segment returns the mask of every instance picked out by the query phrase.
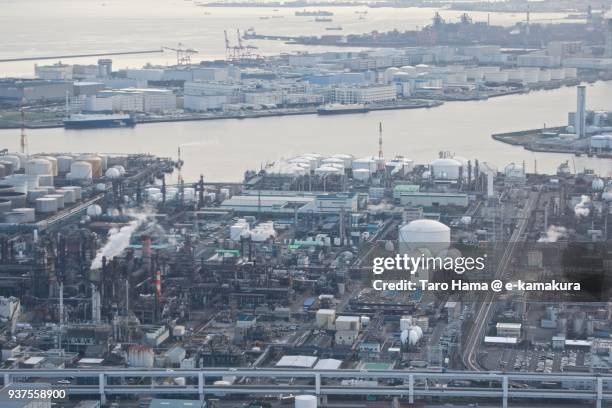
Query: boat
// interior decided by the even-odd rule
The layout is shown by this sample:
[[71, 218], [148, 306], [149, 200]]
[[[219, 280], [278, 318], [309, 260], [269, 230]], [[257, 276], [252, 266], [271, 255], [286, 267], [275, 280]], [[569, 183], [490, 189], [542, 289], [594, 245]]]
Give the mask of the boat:
[[340, 31], [344, 29], [340, 26], [335, 26], [337, 27], [326, 27], [325, 29], [329, 31]]
[[132, 127], [136, 125], [134, 117], [128, 114], [73, 114], [63, 120], [64, 128], [69, 129], [104, 128], [128, 127]]
[[331, 18], [327, 17], [316, 17], [315, 20], [315, 22], [332, 22], [333, 20]]
[[309, 17], [316, 16], [333, 16], [334, 14], [333, 12], [320, 10], [312, 11], [306, 10], [302, 10], [304, 11], [296, 11], [295, 14], [297, 16], [311, 16]]
[[322, 106], [317, 109], [317, 113], [321, 115], [346, 114], [351, 113], [364, 113], [369, 112], [369, 108], [363, 104], [327, 104]]

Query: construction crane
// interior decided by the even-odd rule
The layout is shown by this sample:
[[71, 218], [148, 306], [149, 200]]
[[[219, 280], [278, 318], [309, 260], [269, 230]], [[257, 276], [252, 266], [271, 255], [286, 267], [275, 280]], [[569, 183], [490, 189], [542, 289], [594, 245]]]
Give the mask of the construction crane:
[[191, 55], [198, 53], [198, 51], [191, 48], [184, 48], [183, 43], [178, 43], [177, 48], [163, 46], [162, 49], [176, 52], [177, 65], [191, 65]]

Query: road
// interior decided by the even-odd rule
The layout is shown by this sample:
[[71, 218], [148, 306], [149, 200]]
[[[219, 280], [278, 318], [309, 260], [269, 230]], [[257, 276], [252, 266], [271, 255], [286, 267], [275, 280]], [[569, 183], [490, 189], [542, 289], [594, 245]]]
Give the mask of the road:
[[[463, 355], [463, 365], [467, 368], [473, 371], [482, 371], [477, 359], [477, 351], [490, 318], [492, 307], [495, 302], [496, 292], [488, 291], [483, 302], [477, 303], [477, 309], [474, 315], [474, 326], [467, 336], [467, 343]], [[534, 207], [538, 201], [540, 191], [535, 192], [531, 192], [519, 217], [518, 225], [514, 230], [506, 246], [503, 254], [496, 269], [493, 279], [502, 279], [506, 272], [507, 267], [518, 244], [524, 240], [524, 234]]]

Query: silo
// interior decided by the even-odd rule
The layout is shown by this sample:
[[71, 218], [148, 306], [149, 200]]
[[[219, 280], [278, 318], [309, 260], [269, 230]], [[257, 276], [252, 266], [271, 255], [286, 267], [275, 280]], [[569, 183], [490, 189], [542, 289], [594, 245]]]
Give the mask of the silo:
[[316, 396], [310, 395], [299, 395], [295, 397], [295, 408], [317, 408], [318, 403], [317, 398]]
[[56, 199], [47, 197], [43, 197], [36, 199], [35, 206], [37, 212], [45, 214], [54, 213], [58, 211], [58, 203]]
[[35, 158], [30, 160], [26, 163], [25, 174], [28, 175], [35, 175], [33, 176], [42, 175], [52, 175], [52, 165], [50, 161], [46, 159], [42, 158]]

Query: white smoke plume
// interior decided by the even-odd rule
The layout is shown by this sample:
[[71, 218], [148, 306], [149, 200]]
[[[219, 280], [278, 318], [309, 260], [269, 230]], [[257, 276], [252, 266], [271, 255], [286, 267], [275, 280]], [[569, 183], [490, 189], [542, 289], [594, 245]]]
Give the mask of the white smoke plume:
[[400, 339], [402, 344], [406, 344], [408, 340], [409, 336], [409, 332], [408, 330], [404, 330], [401, 332]]
[[130, 211], [127, 215], [135, 218], [126, 225], [118, 229], [113, 227], [108, 233], [108, 237], [107, 241], [103, 247], [99, 249], [91, 265], [91, 269], [93, 270], [102, 268], [102, 260], [105, 256], [107, 260], [109, 260], [123, 252], [127, 248], [130, 243], [131, 238], [134, 233], [147, 219], [151, 214], [147, 212], [135, 213]]
[[586, 195], [582, 195], [581, 197], [581, 201], [574, 207], [574, 210], [576, 217], [580, 218], [581, 217], [586, 217], [590, 214], [590, 210], [588, 206], [590, 202], [590, 197]]
[[542, 237], [537, 241], [540, 242], [547, 242], [551, 243], [553, 242], [557, 242], [559, 238], [563, 237], [567, 235], [567, 231], [566, 228], [562, 227], [562, 226], [550, 225], [546, 233], [546, 237]]

